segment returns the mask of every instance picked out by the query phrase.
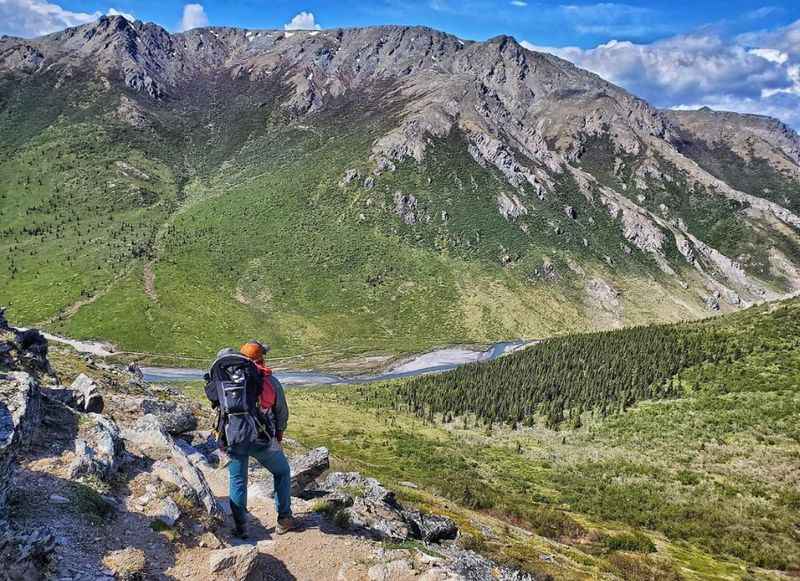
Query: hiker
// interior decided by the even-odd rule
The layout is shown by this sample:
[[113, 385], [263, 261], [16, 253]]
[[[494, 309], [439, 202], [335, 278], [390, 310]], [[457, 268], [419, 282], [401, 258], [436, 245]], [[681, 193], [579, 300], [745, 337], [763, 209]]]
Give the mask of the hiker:
[[288, 420], [288, 409], [283, 388], [264, 360], [268, 347], [255, 340], [242, 344], [239, 353], [230, 348], [220, 351], [207, 376], [206, 395], [218, 411], [217, 431], [220, 448], [229, 457], [229, 495], [234, 524], [234, 535], [245, 539], [247, 535], [247, 486], [249, 458], [253, 457], [273, 474], [276, 510], [278, 515], [276, 533], [283, 534], [298, 527], [292, 514], [290, 490], [291, 486], [290, 468], [281, 444]]

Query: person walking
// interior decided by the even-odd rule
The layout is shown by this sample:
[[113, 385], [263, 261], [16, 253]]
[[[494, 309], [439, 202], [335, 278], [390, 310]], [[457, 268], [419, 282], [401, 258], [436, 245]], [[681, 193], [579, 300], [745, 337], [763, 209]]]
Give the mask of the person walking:
[[234, 525], [234, 535], [240, 538], [247, 538], [247, 495], [249, 458], [254, 458], [273, 475], [277, 517], [276, 533], [280, 535], [298, 528], [298, 522], [293, 516], [291, 506], [291, 479], [290, 466], [282, 448], [282, 439], [288, 423], [289, 411], [282, 385], [264, 360], [269, 348], [260, 342], [253, 340], [242, 345], [238, 354], [232, 350], [221, 350], [209, 374], [206, 393], [213, 405], [219, 409], [218, 428], [220, 447], [228, 456], [229, 496]]

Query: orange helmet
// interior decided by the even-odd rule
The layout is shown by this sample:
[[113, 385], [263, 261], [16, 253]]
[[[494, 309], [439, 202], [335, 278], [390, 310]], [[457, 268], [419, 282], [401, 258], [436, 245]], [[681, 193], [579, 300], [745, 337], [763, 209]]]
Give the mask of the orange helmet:
[[249, 341], [240, 347], [240, 353], [244, 356], [254, 361], [261, 361], [268, 350], [268, 348], [259, 341]]

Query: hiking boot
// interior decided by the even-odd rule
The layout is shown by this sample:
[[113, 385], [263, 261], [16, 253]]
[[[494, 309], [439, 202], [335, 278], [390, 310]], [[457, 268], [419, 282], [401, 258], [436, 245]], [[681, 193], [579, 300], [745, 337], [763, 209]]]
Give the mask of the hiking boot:
[[293, 517], [279, 517], [277, 521], [276, 534], [282, 535], [290, 531], [298, 529], [300, 525], [299, 521]]
[[235, 538], [242, 539], [248, 539], [248, 533], [246, 524], [235, 523], [233, 528], [232, 533]]

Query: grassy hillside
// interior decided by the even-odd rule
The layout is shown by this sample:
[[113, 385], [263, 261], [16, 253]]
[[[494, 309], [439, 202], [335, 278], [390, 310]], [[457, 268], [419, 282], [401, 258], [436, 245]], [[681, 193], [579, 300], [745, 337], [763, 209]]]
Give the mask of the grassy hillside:
[[[344, 102], [302, 124], [292, 122], [276, 104], [282, 88], [206, 81], [177, 107], [173, 104], [139, 104], [149, 116], [149, 124], [137, 130], [120, 120], [119, 111], [133, 102], [127, 95], [111, 98], [92, 82], [72, 86], [60, 100], [45, 92], [47, 78], [16, 84], [0, 83], [2, 148], [7, 153], [0, 164], [0, 273], [0, 303], [10, 305], [10, 317], [19, 324], [37, 324], [72, 337], [110, 339], [127, 351], [204, 357], [244, 337], [257, 336], [272, 342], [278, 355], [334, 348], [348, 352], [421, 350], [439, 344], [544, 336], [592, 327], [701, 316], [704, 310], [698, 297], [658, 270], [649, 258], [618, 243], [618, 227], [602, 207], [588, 206], [576, 219], [565, 215], [564, 205], [578, 205], [582, 197], [572, 179], [561, 177], [559, 194], [534, 203], [536, 209], [510, 222], [498, 212], [496, 197], [513, 193], [498, 171], [482, 168], [465, 152], [461, 135], [435, 141], [422, 165], [409, 161], [375, 179], [374, 188], [363, 186], [373, 167], [369, 161], [371, 143], [391, 125], [394, 114], [375, 95]], [[414, 195], [416, 224], [406, 224], [396, 210], [398, 194]], [[612, 285], [608, 300], [587, 291], [587, 279]], [[347, 169], [358, 169], [360, 177], [346, 185], [339, 184]]]
[[[654, 334], [668, 332], [672, 342], [638, 344], [644, 330], [636, 329], [555, 339], [494, 363], [468, 367], [440, 376], [373, 386], [289, 391], [293, 415], [290, 431], [306, 445], [327, 445], [348, 465], [398, 485], [408, 497], [454, 513], [476, 546], [531, 570], [551, 573], [558, 579], [583, 579], [607, 572], [623, 579], [711, 579], [774, 578], [800, 569], [797, 517], [800, 512], [797, 476], [800, 470], [800, 332], [800, 299], [781, 304], [765, 305], [716, 320], [651, 330]], [[481, 391], [500, 401], [533, 377], [519, 372], [521, 363], [533, 364], [549, 352], [548, 342], [560, 346], [559, 353], [571, 354], [570, 347], [582, 345], [587, 357], [571, 359], [572, 381], [562, 383], [553, 397], [569, 397], [586, 385], [608, 398], [607, 417], [586, 410], [579, 421], [550, 430], [543, 416], [509, 425], [470, 413], [434, 412], [406, 405], [408, 393], [415, 393], [417, 405], [443, 401], [444, 384], [463, 391], [457, 378], [472, 378], [476, 388], [467, 401]], [[614, 377], [603, 378], [602, 369], [615, 369], [618, 351], [613, 348], [592, 352], [592, 344], [619, 347], [631, 366], [650, 371], [656, 382], [621, 411]], [[669, 363], [676, 343], [709, 339], [702, 354], [662, 374], [660, 361], [640, 358], [650, 348]], [[399, 486], [405, 480], [422, 485], [424, 493]], [[556, 554], [555, 564], [548, 565], [539, 558], [543, 554]], [[503, 521], [536, 532], [529, 538]], [[670, 384], [669, 394], [655, 388]]]

